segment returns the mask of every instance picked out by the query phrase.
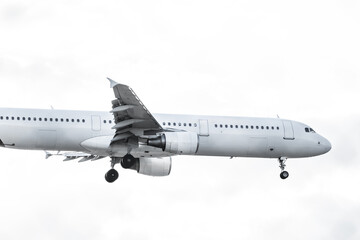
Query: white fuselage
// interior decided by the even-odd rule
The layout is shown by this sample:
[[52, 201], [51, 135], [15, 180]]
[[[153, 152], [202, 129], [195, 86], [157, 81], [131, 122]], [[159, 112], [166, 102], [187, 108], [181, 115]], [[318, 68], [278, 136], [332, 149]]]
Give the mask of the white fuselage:
[[[184, 131], [197, 133], [199, 142], [196, 155], [213, 156], [248, 157], [275, 158], [283, 157], [294, 158], [309, 157], [327, 153], [331, 148], [330, 142], [315, 132], [306, 131], [307, 125], [294, 121], [272, 118], [224, 117], [214, 116], [171, 115], [167, 114], [154, 114], [155, 120], [166, 130]], [[75, 151], [86, 152], [102, 156], [121, 157], [129, 151], [129, 147], [125, 144], [114, 149], [110, 147], [110, 143], [115, 134], [113, 114], [105, 112], [87, 111], [53, 110], [0, 108], [0, 144], [8, 148], [38, 150]], [[137, 157], [160, 157], [174, 155], [160, 150], [162, 149], [140, 144], [136, 147], [132, 147], [131, 154]]]

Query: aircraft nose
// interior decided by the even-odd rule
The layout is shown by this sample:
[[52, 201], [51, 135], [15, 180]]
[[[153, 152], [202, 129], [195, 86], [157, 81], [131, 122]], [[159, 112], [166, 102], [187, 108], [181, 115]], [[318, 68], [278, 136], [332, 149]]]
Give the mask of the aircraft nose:
[[326, 153], [330, 151], [332, 148], [332, 146], [329, 140], [325, 139], [325, 142], [324, 142]]
[[323, 137], [322, 136], [321, 144], [324, 148], [324, 154], [328, 152], [332, 149], [332, 145], [331, 145], [330, 141]]

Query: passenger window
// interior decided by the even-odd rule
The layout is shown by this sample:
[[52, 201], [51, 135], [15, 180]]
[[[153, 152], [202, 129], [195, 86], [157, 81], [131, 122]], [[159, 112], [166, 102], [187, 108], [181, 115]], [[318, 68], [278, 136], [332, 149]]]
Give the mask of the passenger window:
[[71, 119], [71, 122], [74, 122], [74, 119]]
[[178, 126], [181, 126], [181, 123], [178, 123]]
[[52, 118], [49, 119], [51, 123], [53, 120], [53, 118]]
[[264, 129], [264, 126], [261, 126], [261, 129]]
[[[77, 122], [80, 123], [80, 119], [77, 119]], [[110, 120], [109, 123], [111, 123]]]
[[85, 123], [85, 119], [83, 119], [82, 122]]
[[217, 126], [219, 125], [215, 124], [215, 128], [219, 127]]
[[225, 128], [228, 128], [228, 125], [225, 125]]
[[9, 117], [6, 117], [6, 120], [9, 120]]
[[69, 122], [69, 119], [66, 119], [66, 122]]
[[251, 126], [251, 130], [252, 129], [255, 127]]
[[39, 118], [39, 121], [42, 121], [42, 118]]
[[249, 128], [247, 124], [246, 127], [247, 130]]
[[266, 126], [266, 129], [269, 130], [269, 126]]
[[233, 128], [233, 125], [230, 125], [230, 128]]
[[0, 120], [3, 120], [3, 116], [0, 116]]
[[193, 124], [189, 123], [189, 126], [192, 127], [192, 125]]
[[163, 122], [163, 126], [165, 126], [165, 122]]
[[47, 121], [47, 118], [44, 118], [45, 121]]
[[16, 118], [12, 117], [11, 119], [14, 120]]
[[64, 119], [62, 118], [59, 120], [62, 122], [64, 122]]
[[171, 126], [171, 124], [172, 123], [168, 122], [168, 126]]
[[28, 117], [28, 121], [31, 121], [31, 119], [32, 118]]
[[105, 125], [107, 122], [106, 120], [103, 121]]
[[280, 130], [279, 126], [278, 128], [277, 126], [277, 130]]
[[185, 122], [184, 124], [185, 128], [187, 125]]
[[256, 126], [256, 129], [259, 129], [259, 126]]
[[220, 124], [220, 128], [224, 127], [222, 126], [224, 125]]
[[238, 128], [238, 125], [235, 125], [235, 128]]
[[33, 120], [36, 121], [37, 120], [34, 116]]

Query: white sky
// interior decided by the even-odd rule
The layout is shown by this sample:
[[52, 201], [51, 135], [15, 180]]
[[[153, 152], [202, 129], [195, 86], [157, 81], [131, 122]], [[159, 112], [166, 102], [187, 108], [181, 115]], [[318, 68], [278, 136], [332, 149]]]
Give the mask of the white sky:
[[120, 169], [120, 179], [114, 184], [107, 184], [103, 176], [110, 166], [107, 160], [90, 163], [63, 163], [60, 158], [45, 160], [43, 152], [36, 152], [1, 149], [0, 186], [0, 239], [247, 239], [360, 239], [360, 193], [357, 189], [360, 182], [359, 146], [360, 138], [360, 112], [358, 108], [360, 84], [360, 2], [355, 0], [323, 1], [226, 1], [157, 1], [39, 1], [1, 0], [0, 5], [0, 107], [56, 108], [60, 109], [109, 110], [114, 96], [105, 77], [130, 85], [152, 112], [246, 116], [283, 117], [307, 123], [333, 143], [333, 149], [329, 154], [314, 158], [288, 161], [289, 180], [280, 180], [277, 160], [261, 159], [234, 159], [203, 157], [175, 157], [172, 175], [166, 178], [150, 178]]

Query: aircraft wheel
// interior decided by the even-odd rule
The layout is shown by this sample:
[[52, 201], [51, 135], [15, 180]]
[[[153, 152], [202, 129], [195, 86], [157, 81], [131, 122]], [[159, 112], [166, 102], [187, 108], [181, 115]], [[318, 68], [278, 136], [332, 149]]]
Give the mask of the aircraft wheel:
[[118, 178], [119, 176], [118, 172], [114, 169], [109, 170], [105, 175], [105, 178], [107, 182], [111, 183], [115, 182]]
[[128, 155], [125, 155], [121, 161], [121, 165], [124, 169], [128, 169], [132, 167], [135, 163], [136, 159], [130, 154], [126, 154]]
[[289, 173], [287, 171], [283, 171], [283, 173], [282, 171], [280, 175], [281, 179], [287, 179], [289, 177]]

